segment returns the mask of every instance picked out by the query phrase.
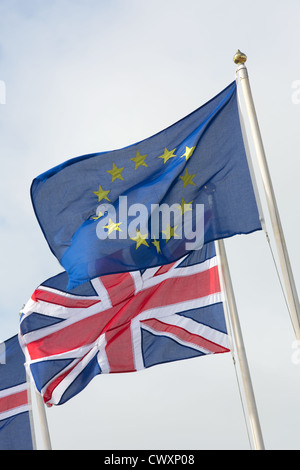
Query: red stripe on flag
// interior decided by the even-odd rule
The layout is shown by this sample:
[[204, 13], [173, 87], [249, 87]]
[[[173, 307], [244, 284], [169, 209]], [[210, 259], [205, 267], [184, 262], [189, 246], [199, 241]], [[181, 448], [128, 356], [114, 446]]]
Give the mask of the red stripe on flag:
[[[50, 407], [52, 406], [52, 404], [47, 402], [51, 400], [53, 392], [60, 383], [78, 366], [79, 363], [83, 361], [86, 356], [86, 355], [81, 358], [70, 368], [58, 375], [55, 379], [51, 380], [49, 384], [43, 393], [43, 399], [46, 405]], [[64, 389], [67, 390], [68, 386]], [[72, 383], [71, 381], [70, 386]]]
[[133, 354], [131, 332], [130, 325], [127, 324], [106, 333], [106, 346], [105, 350], [110, 367], [110, 373], [123, 372], [130, 372], [135, 371], [134, 359]]
[[103, 276], [100, 279], [102, 283], [106, 289], [110, 297], [111, 303], [114, 306], [127, 299], [129, 299], [134, 295], [135, 289], [135, 285], [132, 277], [130, 273], [126, 272], [127, 273], [114, 274]]
[[153, 294], [149, 298], [149, 303], [146, 308], [153, 308], [156, 306], [162, 306], [180, 302], [186, 300], [198, 299], [221, 291], [217, 265], [205, 271], [187, 276], [173, 277], [167, 279], [163, 281], [157, 286], [153, 286]]
[[63, 373], [59, 375], [53, 380], [52, 380], [43, 394], [43, 399], [45, 403], [47, 406], [51, 406], [53, 405], [47, 403], [49, 402], [52, 397], [53, 392], [55, 389], [66, 376], [71, 373], [71, 372], [82, 359], [81, 360], [77, 362], [74, 366]]
[[79, 297], [75, 298], [66, 297], [52, 292], [39, 289], [36, 289], [32, 296], [32, 300], [36, 302], [41, 301], [47, 302], [53, 304], [60, 305], [64, 307], [71, 308], [87, 308], [102, 301], [99, 299], [89, 299], [85, 298], [83, 299]]
[[177, 262], [176, 260], [176, 262], [161, 266], [156, 272], [154, 275], [154, 277], [159, 275], [167, 273]]
[[4, 412], [20, 406], [24, 405], [28, 403], [27, 392], [26, 390], [25, 390], [0, 398], [0, 412]]
[[224, 347], [201, 336], [191, 333], [184, 329], [180, 327], [173, 325], [167, 324], [154, 318], [141, 321], [143, 323], [147, 325], [157, 332], [168, 333], [175, 335], [179, 339], [185, 342], [190, 343], [205, 349], [209, 351], [214, 354], [227, 352], [230, 350]]

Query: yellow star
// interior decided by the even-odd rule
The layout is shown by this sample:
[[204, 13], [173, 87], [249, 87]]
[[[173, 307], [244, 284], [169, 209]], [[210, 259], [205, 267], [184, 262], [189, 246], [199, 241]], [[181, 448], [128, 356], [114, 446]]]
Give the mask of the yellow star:
[[106, 226], [103, 227], [108, 229], [108, 234], [111, 234], [114, 230], [118, 231], [122, 231], [119, 227], [119, 225], [123, 222], [118, 223], [114, 223], [110, 217], [109, 222], [110, 223]]
[[190, 148], [186, 146], [186, 150], [184, 154], [180, 157], [182, 158], [185, 157], [186, 159], [186, 161], [191, 157], [196, 147], [195, 146], [191, 148]]
[[154, 241], [151, 243], [156, 247], [157, 253], [161, 253], [160, 244], [160, 242], [154, 238]]
[[184, 189], [188, 184], [192, 185], [196, 186], [197, 185], [193, 182], [193, 178], [197, 175], [196, 174], [192, 175], [189, 174], [187, 168], [184, 175], [185, 176], [180, 176], [180, 180], [181, 178], [184, 184], [183, 187]]
[[175, 233], [176, 228], [177, 230], [178, 225], [174, 227], [171, 227], [168, 223], [166, 230], [163, 230], [162, 233], [166, 235], [166, 242], [168, 242], [169, 241], [171, 237], [179, 237], [179, 235]]
[[138, 249], [142, 244], [147, 246], [148, 248], [149, 246], [147, 242], [146, 241], [147, 236], [148, 238], [148, 234], [142, 235], [138, 229], [136, 231], [137, 234], [136, 237], [130, 238], [131, 240], [136, 241], [136, 249]]
[[164, 154], [158, 157], [159, 158], [165, 159], [164, 160], [164, 164], [171, 158], [173, 158], [177, 155], [174, 155], [174, 153], [176, 149], [177, 148], [172, 149], [174, 150], [168, 151], [166, 147], [164, 151]]
[[103, 199], [105, 199], [109, 201], [111, 200], [106, 196], [109, 194], [110, 190], [106, 191], [102, 189], [101, 185], [99, 185], [99, 187], [98, 191], [93, 192], [94, 194], [98, 196], [98, 202], [99, 202]]
[[188, 211], [192, 211], [192, 207], [191, 206], [193, 201], [192, 201], [188, 203], [187, 204], [183, 198], [182, 199], [180, 206], [179, 204], [178, 207], [181, 211], [182, 215], [186, 212]]
[[145, 158], [147, 157], [147, 153], [146, 155], [141, 155], [137, 149], [136, 154], [136, 156], [137, 157], [129, 159], [135, 162], [135, 171], [139, 166], [143, 166], [148, 167], [148, 166], [145, 162]]
[[108, 170], [106, 171], [112, 175], [112, 182], [116, 180], [114, 179], [119, 179], [124, 180], [124, 179], [121, 174], [124, 169], [124, 167], [122, 168], [117, 168], [117, 167], [114, 162], [113, 165], [112, 170]]

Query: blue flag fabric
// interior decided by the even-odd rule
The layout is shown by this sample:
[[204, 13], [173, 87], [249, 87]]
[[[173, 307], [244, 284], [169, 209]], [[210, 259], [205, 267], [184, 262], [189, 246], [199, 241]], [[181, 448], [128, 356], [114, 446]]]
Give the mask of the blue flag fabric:
[[1, 344], [0, 363], [0, 450], [33, 450], [33, 446], [31, 433], [27, 390], [26, 375], [24, 364], [25, 358], [18, 339], [18, 334]]
[[245, 152], [238, 113], [236, 85], [234, 81], [219, 94], [194, 112], [166, 129], [147, 139], [123, 149], [78, 157], [70, 160], [46, 172], [34, 179], [31, 189], [32, 202], [37, 218], [51, 250], [69, 275], [69, 289], [102, 275], [137, 270], [166, 264], [175, 261], [204, 243], [238, 234], [245, 234], [262, 229]]

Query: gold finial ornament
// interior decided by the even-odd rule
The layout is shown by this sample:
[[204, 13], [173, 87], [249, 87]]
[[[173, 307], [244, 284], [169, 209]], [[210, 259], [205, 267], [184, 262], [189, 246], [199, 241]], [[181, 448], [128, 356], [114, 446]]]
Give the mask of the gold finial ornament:
[[235, 55], [234, 56], [233, 60], [235, 64], [240, 65], [246, 62], [247, 58], [246, 54], [243, 53], [238, 49]]

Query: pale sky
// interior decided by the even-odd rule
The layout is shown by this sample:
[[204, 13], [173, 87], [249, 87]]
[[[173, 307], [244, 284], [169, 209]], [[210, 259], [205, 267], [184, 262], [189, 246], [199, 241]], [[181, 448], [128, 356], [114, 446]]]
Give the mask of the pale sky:
[[[295, 97], [297, 83], [300, 79], [299, 52], [300, 37], [299, 26], [300, 5], [298, 0], [246, 0], [242, 1], [158, 0], [0, 0], [0, 154], [2, 170], [0, 174], [0, 235], [1, 257], [0, 339], [5, 340], [18, 332], [18, 312], [39, 284], [62, 270], [50, 252], [33, 213], [30, 198], [30, 185], [35, 176], [66, 160], [79, 155], [119, 148], [141, 140], [172, 124], [210, 99], [235, 79], [235, 65], [231, 59], [238, 48], [248, 55], [247, 65], [257, 112], [275, 192], [297, 287], [300, 282], [299, 231], [299, 190], [300, 104]], [[138, 373], [102, 376], [97, 376], [82, 393], [64, 405], [46, 410], [53, 449], [250, 449], [231, 354], [224, 354], [161, 365]], [[300, 449], [299, 430], [300, 406], [300, 358], [294, 346], [295, 337], [264, 233], [260, 232], [247, 236], [235, 237], [225, 242], [266, 449]], [[255, 156], [252, 152], [264, 212], [274, 251], [275, 246]], [[38, 420], [36, 424], [38, 445], [42, 448]]]

